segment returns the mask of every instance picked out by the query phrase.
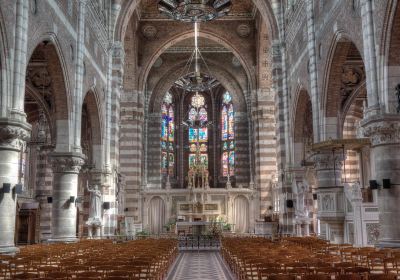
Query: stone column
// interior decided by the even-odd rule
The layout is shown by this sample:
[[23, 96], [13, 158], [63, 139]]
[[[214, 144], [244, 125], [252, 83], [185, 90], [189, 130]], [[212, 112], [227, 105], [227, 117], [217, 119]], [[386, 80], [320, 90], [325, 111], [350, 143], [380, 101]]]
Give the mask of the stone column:
[[371, 179], [376, 179], [381, 186], [382, 184], [382, 179], [390, 179], [392, 184], [391, 189], [384, 189], [382, 188], [378, 190], [379, 222], [380, 226], [379, 246], [386, 247], [400, 247], [400, 229], [399, 224], [400, 218], [400, 209], [399, 205], [400, 199], [400, 115], [381, 114], [367, 119], [362, 122], [363, 132], [364, 136], [371, 138], [371, 161], [372, 173]]
[[74, 151], [80, 154], [81, 150], [81, 116], [83, 100], [83, 87], [84, 65], [84, 59], [85, 35], [85, 23], [86, 7], [88, 0], [78, 0], [78, 22], [76, 55], [75, 70], [75, 82], [73, 111], [74, 115], [74, 125], [75, 123], [74, 132]]
[[25, 86], [25, 82], [27, 59], [28, 26], [29, 18], [28, 20], [29, 10], [29, 1], [17, 0], [16, 3], [16, 13], [15, 32], [14, 36], [15, 40], [13, 51], [14, 56], [13, 67], [13, 92], [11, 92], [10, 97], [12, 99], [12, 103], [9, 104], [13, 107], [11, 111], [14, 118], [17, 118], [21, 120], [24, 120], [26, 116], [24, 112], [24, 102]]
[[314, 0], [307, 0], [307, 26], [308, 42], [307, 46], [309, 58], [310, 76], [310, 91], [312, 102], [313, 124], [314, 138], [314, 142], [319, 142], [319, 135], [320, 137], [319, 128], [319, 122], [320, 118], [319, 115], [320, 111], [318, 106], [319, 106], [318, 82], [317, 67], [317, 61], [315, 37], [315, 32], [314, 9]]
[[375, 38], [374, 29], [373, 2], [372, 0], [361, 0], [362, 23], [363, 43], [364, 47], [365, 69], [367, 77], [366, 79], [368, 99], [368, 108], [365, 112], [367, 116], [375, 114], [379, 111], [380, 107], [379, 102], [378, 81]]
[[[20, 121], [0, 118], [0, 254], [5, 253], [12, 253], [17, 251], [14, 241], [15, 233], [16, 207], [17, 196], [14, 191], [14, 186], [20, 182], [20, 178], [21, 150], [30, 136], [30, 125]], [[11, 188], [9, 192], [5, 193], [4, 186], [3, 184], [10, 184]]]
[[84, 163], [84, 155], [77, 153], [52, 153], [50, 156], [52, 161], [54, 177], [53, 182], [53, 187], [52, 224], [52, 237], [51, 241], [56, 242], [72, 242], [77, 241], [76, 233], [77, 209], [75, 202], [69, 202], [71, 196], [72, 197], [77, 198], [78, 186], [78, 177], [81, 167]]
[[326, 226], [326, 238], [334, 243], [344, 243], [344, 219], [345, 215], [344, 210], [344, 194], [341, 179], [342, 166], [344, 158], [343, 153], [339, 150], [335, 152], [331, 150], [323, 150], [318, 152], [315, 156], [317, 184], [318, 206], [317, 218]]

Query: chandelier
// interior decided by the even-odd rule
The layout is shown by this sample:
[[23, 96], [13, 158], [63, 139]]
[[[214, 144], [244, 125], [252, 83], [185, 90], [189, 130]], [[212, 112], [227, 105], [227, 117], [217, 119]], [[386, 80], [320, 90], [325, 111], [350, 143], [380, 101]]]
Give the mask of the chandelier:
[[175, 83], [176, 86], [183, 89], [188, 92], [204, 92], [209, 90], [215, 87], [219, 84], [218, 80], [213, 77], [211, 77], [208, 75], [203, 73], [199, 73], [191, 72], [193, 73], [189, 73], [178, 80]]
[[229, 13], [231, 8], [232, 4], [231, 0], [158, 0], [158, 8], [161, 13], [175, 20], [186, 22], [203, 22], [208, 21], [225, 16]]
[[[194, 22], [195, 46], [191, 56], [182, 71], [181, 78], [175, 82], [176, 86], [183, 89], [186, 92], [202, 92], [209, 91], [213, 88], [220, 84], [219, 83], [218, 80], [213, 77], [210, 73], [208, 66], [203, 57], [200, 51], [198, 44], [198, 39], [199, 35], [198, 24], [200, 23]], [[206, 72], [200, 70], [200, 64], [204, 64]]]

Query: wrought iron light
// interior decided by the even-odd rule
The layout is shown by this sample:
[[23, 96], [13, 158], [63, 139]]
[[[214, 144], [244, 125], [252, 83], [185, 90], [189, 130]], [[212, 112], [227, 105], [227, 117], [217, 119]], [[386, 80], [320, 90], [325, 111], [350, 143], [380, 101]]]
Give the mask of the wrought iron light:
[[[198, 27], [199, 23], [195, 22], [194, 24], [195, 38], [195, 46], [192, 54], [182, 71], [181, 78], [175, 82], [176, 86], [183, 89], [186, 92], [202, 92], [209, 91], [220, 83], [212, 76], [207, 64], [202, 55], [199, 48], [198, 43], [199, 32]], [[205, 71], [200, 70], [200, 64], [203, 64]]]
[[158, 8], [161, 13], [175, 20], [186, 22], [203, 22], [208, 21], [225, 16], [230, 12], [232, 5], [231, 0], [158, 0]]
[[188, 92], [203, 92], [208, 91], [218, 85], [219, 85], [219, 81], [213, 77], [211, 77], [208, 75], [203, 73], [199, 73], [197, 76], [195, 72], [186, 75], [180, 79], [175, 82], [176, 86], [183, 89]]

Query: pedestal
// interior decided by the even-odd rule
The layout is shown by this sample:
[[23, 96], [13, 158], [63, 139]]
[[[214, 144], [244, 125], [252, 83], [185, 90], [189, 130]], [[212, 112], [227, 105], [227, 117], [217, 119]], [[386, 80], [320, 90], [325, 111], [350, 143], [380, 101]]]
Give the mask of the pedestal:
[[[15, 185], [20, 182], [21, 152], [26, 142], [30, 136], [30, 125], [24, 122], [10, 119], [0, 119], [0, 254], [12, 254], [19, 250], [15, 246], [14, 240], [15, 236], [16, 205], [17, 197], [14, 190]], [[9, 186], [10, 190], [6, 190]]]
[[317, 191], [318, 209], [317, 216], [321, 223], [321, 226], [325, 224], [325, 237], [335, 243], [344, 243], [344, 220], [345, 216], [344, 209], [344, 193], [343, 186], [341, 186], [341, 172], [344, 159], [343, 153], [338, 151], [336, 153], [330, 150], [323, 151], [320, 151], [314, 158], [316, 163]]
[[101, 239], [101, 228], [102, 228], [101, 224], [94, 223], [92, 224], [89, 223], [88, 226], [88, 238], [91, 239]]
[[50, 155], [53, 167], [54, 179], [53, 187], [52, 224], [52, 237], [51, 242], [73, 242], [77, 241], [76, 230], [77, 232], [77, 208], [74, 200], [77, 198], [78, 184], [78, 176], [80, 169], [84, 162], [84, 157], [82, 154], [70, 153], [54, 153]]
[[379, 217], [380, 231], [378, 247], [400, 247], [400, 228], [399, 224], [400, 210], [399, 204], [400, 200], [400, 175], [400, 115], [379, 114], [368, 118], [361, 123], [364, 136], [371, 138], [371, 151], [372, 179], [377, 180], [378, 184], [382, 185], [382, 179], [390, 179], [392, 184], [389, 189], [378, 189], [378, 195]]

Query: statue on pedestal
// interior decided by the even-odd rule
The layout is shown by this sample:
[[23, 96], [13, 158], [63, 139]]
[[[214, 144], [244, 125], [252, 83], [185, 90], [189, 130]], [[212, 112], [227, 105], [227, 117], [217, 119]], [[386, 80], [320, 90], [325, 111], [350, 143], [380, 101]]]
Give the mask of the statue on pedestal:
[[308, 217], [308, 209], [306, 203], [306, 199], [308, 192], [309, 188], [307, 182], [305, 182], [304, 180], [301, 182], [297, 182], [297, 200], [296, 215], [301, 218], [305, 218]]
[[100, 237], [100, 233], [102, 224], [102, 222], [101, 203], [102, 195], [97, 185], [96, 185], [92, 188], [90, 188], [88, 184], [87, 182], [86, 188], [87, 190], [90, 194], [90, 199], [89, 218], [87, 222], [86, 223], [88, 226], [88, 232], [89, 238], [92, 238], [93, 234], [93, 229], [95, 233], [95, 237]]

